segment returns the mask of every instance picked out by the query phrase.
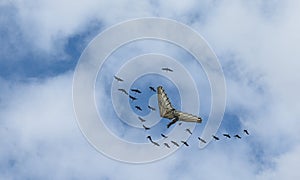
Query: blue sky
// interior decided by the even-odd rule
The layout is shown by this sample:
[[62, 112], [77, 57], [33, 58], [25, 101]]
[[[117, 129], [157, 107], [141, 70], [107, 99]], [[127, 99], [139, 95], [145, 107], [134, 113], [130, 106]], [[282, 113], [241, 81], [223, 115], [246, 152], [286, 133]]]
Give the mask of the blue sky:
[[[152, 1], [139, 2], [130, 0], [122, 1], [67, 1], [69, 0], [40, 2], [26, 1], [0, 1], [0, 147], [0, 178], [7, 179], [125, 179], [172, 179], [176, 178], [185, 179], [296, 179], [300, 177], [297, 166], [300, 162], [299, 115], [299, 106], [298, 97], [300, 76], [298, 72], [300, 65], [299, 61], [300, 55], [298, 45], [300, 38], [299, 8], [300, 3], [296, 1], [257, 0], [248, 2], [244, 1], [212, 1], [214, 0], [176, 2], [166, 1], [162, 2]], [[86, 141], [77, 124], [72, 103], [72, 82], [74, 70], [82, 51], [96, 35], [112, 25], [133, 18], [148, 17], [150, 16], [170, 18], [190, 26], [205, 38], [218, 57], [223, 68], [226, 80], [227, 92], [227, 101], [224, 119], [218, 133], [220, 137], [225, 131], [231, 134], [240, 133], [245, 127], [252, 135], [238, 140], [221, 138], [220, 142], [213, 142], [202, 151], [197, 148], [197, 135], [192, 135], [188, 142], [192, 147], [182, 148], [166, 158], [152, 163], [137, 165], [118, 162], [99, 153]], [[188, 59], [186, 55], [179, 50], [166, 44], [155, 44], [155, 42], [140, 42], [115, 56], [131, 57], [132, 53], [126, 51], [135, 47], [137, 54], [147, 52], [147, 48], [158, 47], [153, 49], [163, 53], [167, 51]], [[201, 98], [208, 104], [209, 88], [204, 82], [204, 93]], [[197, 124], [195, 132], [201, 131], [203, 126]], [[190, 64], [186, 63], [187, 68], [194, 70]], [[207, 107], [203, 107], [203, 112], [207, 112]]]

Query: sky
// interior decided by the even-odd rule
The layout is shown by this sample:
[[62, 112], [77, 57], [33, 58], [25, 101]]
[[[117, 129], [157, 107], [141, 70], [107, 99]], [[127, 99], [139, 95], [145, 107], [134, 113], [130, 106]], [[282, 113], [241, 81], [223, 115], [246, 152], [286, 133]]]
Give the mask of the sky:
[[[297, 95], [300, 90], [300, 76], [298, 72], [300, 68], [300, 52], [298, 46], [300, 38], [299, 8], [300, 2], [295, 0], [280, 1], [276, 0], [233, 1], [193, 0], [178, 2], [168, 0], [161, 2], [152, 0], [146, 1], [125, 0], [101, 1], [92, 0], [75, 2], [67, 0], [39, 1], [1, 0], [0, 5], [0, 156], [0, 179], [155, 179], [284, 179], [299, 179], [300, 173], [297, 166], [300, 162], [300, 141], [298, 120], [300, 104]], [[217, 56], [223, 69], [226, 82], [226, 107], [222, 123], [217, 133], [221, 140], [212, 142], [203, 150], [198, 149], [197, 133], [204, 127], [198, 124], [193, 134], [188, 141], [191, 147], [183, 147], [166, 158], [154, 162], [142, 164], [133, 164], [116, 161], [100, 153], [88, 142], [78, 126], [73, 106], [72, 93], [72, 85], [74, 72], [81, 54], [94, 37], [111, 26], [124, 21], [143, 17], [156, 17], [169, 18], [187, 25], [192, 28], [204, 38]], [[178, 48], [171, 47], [167, 44], [145, 41], [125, 48], [111, 59], [123, 57], [122, 62], [135, 55], [153, 50], [162, 53], [168, 52], [183, 59], [189, 57], [179, 52]], [[207, 117], [210, 96], [208, 84], [199, 79], [198, 87], [203, 85], [204, 92], [199, 94], [203, 102], [201, 111], [204, 117]], [[242, 139], [225, 139], [221, 133], [241, 134], [244, 129], [249, 129], [250, 136], [243, 135]], [[197, 79], [195, 66], [183, 60], [186, 68], [191, 70], [192, 76]], [[113, 75], [116, 71], [114, 64], [107, 63], [104, 71]], [[134, 133], [126, 136], [127, 140], [142, 142], [147, 140], [131, 138]], [[109, 125], [117, 133], [120, 127], [113, 123]], [[170, 95], [176, 97], [176, 90]], [[125, 132], [116, 135], [123, 137]], [[137, 81], [135, 85], [142, 83]], [[111, 87], [107, 86], [103, 90]]]

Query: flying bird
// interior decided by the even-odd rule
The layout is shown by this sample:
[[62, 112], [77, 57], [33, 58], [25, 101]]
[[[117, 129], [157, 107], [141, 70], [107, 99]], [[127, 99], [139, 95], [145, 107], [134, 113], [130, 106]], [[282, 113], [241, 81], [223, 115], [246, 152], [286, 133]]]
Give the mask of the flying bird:
[[232, 137], [228, 134], [224, 134], [222, 135], [228, 138], [230, 138]]
[[186, 128], [188, 129], [185, 129], [188, 133], [192, 135], [192, 131], [191, 133], [190, 129]]
[[239, 138], [237, 139], [241, 139], [241, 138], [237, 133], [234, 137]]
[[140, 93], [142, 92], [138, 89], [132, 89], [130, 90], [136, 93]]
[[157, 110], [153, 107], [149, 105], [148, 104], [148, 108], [152, 110], [152, 111], [156, 111]]
[[220, 140], [219, 139], [218, 137], [213, 135], [212, 137], [216, 140]]
[[165, 143], [163, 144], [168, 148], [170, 148], [169, 144]]
[[142, 111], [141, 107], [139, 106], [135, 106], [136, 109], [140, 111]]
[[201, 142], [205, 143], [207, 142], [203, 139], [199, 137], [198, 138]]
[[151, 91], [156, 92], [155, 88], [151, 86], [149, 87]]
[[160, 146], [158, 143], [153, 141], [152, 143], [157, 146]]
[[161, 146], [160, 145], [152, 140], [151, 136], [147, 136], [147, 137], [151, 143], [152, 143], [157, 146]]
[[244, 132], [248, 135], [249, 135], [249, 133], [245, 128]]
[[140, 117], [137, 118], [142, 122], [145, 122], [146, 120]]
[[170, 126], [174, 124], [179, 120], [178, 117], [176, 117], [173, 119], [172, 120], [168, 125], [167, 123], [167, 128], [171, 127]]
[[153, 141], [151, 137], [152, 136], [147, 136], [147, 137], [150, 141], [151, 143]]
[[202, 119], [201, 118], [194, 115], [179, 111], [173, 108], [173, 107], [169, 99], [162, 86], [159, 86], [157, 89], [158, 101], [160, 116], [164, 118], [170, 119], [171, 121], [167, 126], [167, 128], [174, 124], [178, 121], [192, 122], [201, 123], [202, 121]]
[[189, 146], [189, 144], [185, 141], [181, 141], [185, 146]]
[[124, 89], [117, 89], [120, 91], [126, 94], [127, 96], [128, 94], [128, 92]]
[[137, 98], [130, 95], [129, 96], [129, 97], [132, 101], [137, 100]]
[[150, 130], [150, 128], [145, 126], [144, 124], [143, 127], [145, 130]]
[[165, 138], [169, 137], [161, 133], [161, 136]]
[[114, 76], [115, 79], [120, 82], [124, 81], [124, 80], [116, 76]]
[[164, 71], [169, 72], [173, 72], [173, 70], [169, 68], [165, 67], [161, 69]]
[[178, 147], [179, 147], [179, 144], [174, 141], [171, 141], [171, 143], [172, 143]]

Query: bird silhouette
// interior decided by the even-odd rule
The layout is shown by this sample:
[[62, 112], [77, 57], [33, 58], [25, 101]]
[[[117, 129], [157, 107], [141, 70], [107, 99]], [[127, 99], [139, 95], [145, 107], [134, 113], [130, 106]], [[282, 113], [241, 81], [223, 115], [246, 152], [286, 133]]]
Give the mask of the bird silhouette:
[[230, 138], [232, 137], [228, 134], [224, 134], [222, 135], [228, 138]]
[[193, 135], [192, 134], [191, 130], [187, 128], [186, 130], [189, 134]]
[[157, 146], [160, 146], [158, 143], [153, 141], [152, 143]]
[[201, 142], [205, 143], [207, 142], [203, 139], [199, 137], [198, 138]]
[[171, 122], [167, 124], [167, 128], [168, 128], [172, 125], [176, 123], [179, 119], [178, 117], [175, 117]]
[[169, 72], [173, 72], [173, 70], [169, 68], [165, 67], [161, 69], [164, 71]]
[[161, 133], [161, 136], [165, 138], [169, 137]]
[[165, 143], [163, 144], [168, 148], [170, 148], [169, 144]]
[[147, 136], [147, 137], [151, 143], [157, 146], [161, 146], [160, 145], [152, 140], [151, 136]]
[[247, 131], [245, 128], [244, 132], [248, 135], [249, 135], [248, 129]]
[[139, 106], [135, 106], [136, 109], [140, 111], [142, 111], [141, 107]]
[[126, 94], [127, 96], [128, 94], [128, 92], [124, 89], [117, 89], [120, 91]]
[[129, 96], [129, 97], [132, 101], [137, 100], [137, 98], [130, 95]]
[[146, 137], [148, 138], [151, 142], [153, 141], [150, 135]]
[[145, 126], [144, 124], [143, 127], [145, 130], [150, 130], [150, 128]]
[[130, 90], [136, 93], [140, 93], [142, 92], [138, 89], [132, 89]]
[[220, 140], [219, 139], [218, 137], [213, 135], [212, 137], [216, 140]]
[[237, 133], [234, 137], [239, 138], [237, 139], [241, 139], [241, 138]]
[[181, 141], [185, 146], [189, 146], [189, 144], [185, 141]]
[[145, 122], [146, 120], [140, 117], [137, 118], [142, 122]]
[[171, 141], [171, 144], [172, 142], [175, 146], [179, 147], [179, 144], [174, 141]]
[[156, 89], [153, 87], [151, 86], [149, 87], [151, 91], [156, 92]]
[[120, 82], [124, 81], [124, 80], [116, 76], [114, 76], [115, 79]]
[[149, 105], [148, 104], [148, 108], [152, 110], [153, 111], [157, 110], [153, 107]]

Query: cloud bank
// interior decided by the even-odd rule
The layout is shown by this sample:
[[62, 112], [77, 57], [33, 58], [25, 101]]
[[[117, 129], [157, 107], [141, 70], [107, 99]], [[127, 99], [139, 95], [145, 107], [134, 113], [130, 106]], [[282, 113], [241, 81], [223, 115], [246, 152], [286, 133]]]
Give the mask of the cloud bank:
[[[37, 2], [33, 1], [1, 1], [0, 6], [0, 37], [1, 55], [0, 64], [2, 71], [0, 81], [0, 136], [0, 177], [5, 179], [32, 178], [65, 179], [69, 178], [112, 179], [135, 179], [139, 178], [152, 179], [177, 179], [296, 179], [300, 177], [297, 166], [300, 162], [299, 126], [298, 121], [300, 105], [296, 98], [300, 88], [299, 62], [300, 54], [298, 48], [300, 26], [298, 22], [300, 2], [294, 1], [237, 1], [231, 2], [206, 0], [201, 2], [191, 0], [184, 3], [146, 1], [142, 2], [130, 1], [77, 1], [66, 1]], [[148, 16], [169, 17], [191, 26], [204, 36], [216, 53], [224, 69], [227, 85], [227, 117], [235, 117], [241, 127], [249, 129], [251, 136], [238, 141], [225, 139], [211, 144], [203, 150], [198, 150], [196, 136], [190, 139], [191, 148], [183, 148], [165, 159], [154, 163], [139, 165], [124, 164], [107, 158], [92, 148], [82, 135], [76, 123], [72, 103], [72, 75], [78, 56], [81, 52], [94, 35], [113, 24], [127, 19]], [[40, 66], [49, 67], [49, 64], [55, 64], [51, 76], [40, 77], [38, 72], [28, 75]], [[232, 128], [233, 118], [225, 118], [220, 134]], [[67, 66], [59, 70], [61, 64]]]

